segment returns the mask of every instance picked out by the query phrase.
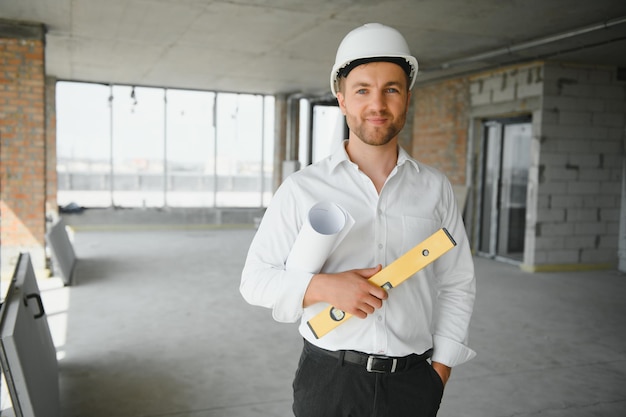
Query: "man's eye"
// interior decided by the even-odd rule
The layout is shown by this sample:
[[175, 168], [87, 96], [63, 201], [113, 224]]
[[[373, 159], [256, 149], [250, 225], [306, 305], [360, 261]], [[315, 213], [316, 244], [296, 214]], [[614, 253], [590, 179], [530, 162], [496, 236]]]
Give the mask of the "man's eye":
[[356, 91], [356, 94], [364, 94], [368, 91], [365, 89], [360, 89]]
[[389, 93], [397, 93], [398, 91], [398, 89], [394, 88], [388, 88], [387, 91]]

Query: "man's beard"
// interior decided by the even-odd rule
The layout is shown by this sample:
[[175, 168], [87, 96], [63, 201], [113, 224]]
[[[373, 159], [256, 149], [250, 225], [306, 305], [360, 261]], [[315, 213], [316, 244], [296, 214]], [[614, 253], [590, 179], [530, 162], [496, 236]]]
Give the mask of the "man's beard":
[[[401, 132], [406, 120], [404, 116], [394, 120], [391, 124], [384, 126], [377, 127], [369, 125], [365, 121], [361, 121], [354, 116], [347, 115], [347, 124], [350, 129], [360, 140], [366, 144], [374, 146], [383, 146], [387, 144]], [[389, 117], [389, 115], [385, 113], [379, 116]]]

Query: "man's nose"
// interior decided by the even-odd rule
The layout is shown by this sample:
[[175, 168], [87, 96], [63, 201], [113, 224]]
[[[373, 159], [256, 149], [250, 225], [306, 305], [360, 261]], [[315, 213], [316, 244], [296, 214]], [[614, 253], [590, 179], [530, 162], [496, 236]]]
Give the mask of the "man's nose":
[[383, 91], [374, 91], [370, 96], [370, 107], [373, 109], [379, 110], [387, 108], [386, 107], [386, 99]]

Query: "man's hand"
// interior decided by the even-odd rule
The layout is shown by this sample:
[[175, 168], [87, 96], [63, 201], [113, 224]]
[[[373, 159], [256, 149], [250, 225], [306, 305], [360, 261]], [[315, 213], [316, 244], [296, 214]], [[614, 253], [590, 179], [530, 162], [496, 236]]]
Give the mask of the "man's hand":
[[373, 268], [359, 269], [333, 274], [317, 274], [313, 277], [305, 294], [303, 302], [304, 308], [319, 302], [326, 302], [343, 311], [351, 314], [362, 319], [382, 306], [383, 300], [387, 299], [387, 292], [383, 289], [368, 282], [369, 278], [381, 270], [383, 266], [379, 265]]
[[451, 368], [441, 363], [437, 362], [432, 362], [432, 366], [434, 370], [438, 373], [443, 383], [444, 387], [446, 385], [451, 373]]

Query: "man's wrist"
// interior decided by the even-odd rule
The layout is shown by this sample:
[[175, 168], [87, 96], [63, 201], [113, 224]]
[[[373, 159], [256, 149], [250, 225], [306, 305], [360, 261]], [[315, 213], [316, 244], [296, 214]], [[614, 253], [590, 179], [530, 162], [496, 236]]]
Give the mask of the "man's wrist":
[[444, 386], [446, 385], [450, 377], [451, 371], [452, 368], [445, 365], [439, 362], [434, 362], [433, 360], [432, 365], [433, 369], [438, 373], [441, 379]]

